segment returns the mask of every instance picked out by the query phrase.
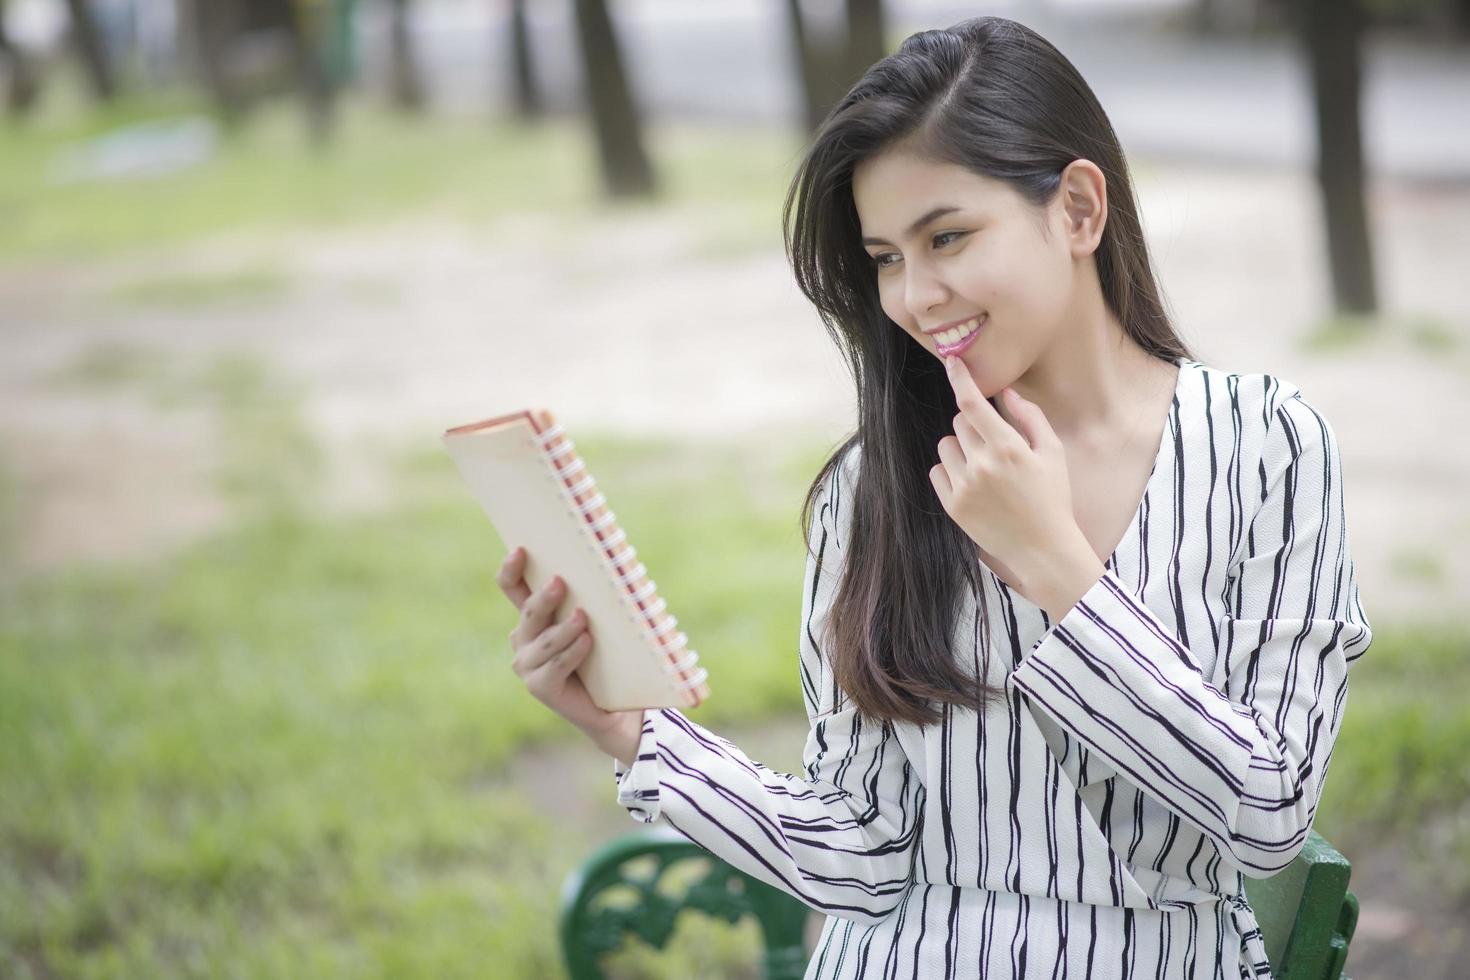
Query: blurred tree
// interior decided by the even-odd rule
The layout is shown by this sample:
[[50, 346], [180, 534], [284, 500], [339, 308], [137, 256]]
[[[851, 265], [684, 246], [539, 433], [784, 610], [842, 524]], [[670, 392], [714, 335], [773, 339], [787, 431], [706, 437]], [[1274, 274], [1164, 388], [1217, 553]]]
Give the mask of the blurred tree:
[[190, 39], [195, 63], [225, 122], [234, 125], [242, 119], [253, 101], [266, 94], [293, 91], [302, 96], [309, 134], [317, 146], [328, 140], [334, 125], [334, 89], [326, 61], [331, 0], [192, 0], [181, 5], [181, 28]]
[[537, 83], [526, 15], [526, 0], [511, 0], [511, 36], [514, 98], [517, 116], [524, 121], [540, 117], [543, 112], [543, 99]]
[[831, 74], [823, 63], [827, 48], [813, 42], [807, 31], [800, 0], [783, 0], [786, 13], [803, 96], [803, 121], [807, 132], [815, 132], [826, 114], [827, 108], [835, 98], [824, 84], [830, 80]]
[[824, 42], [808, 30], [801, 0], [783, 0], [803, 95], [804, 123], [807, 131], [814, 131], [843, 94], [876, 62], [887, 54], [886, 27], [882, 0], [845, 0], [845, 36], [840, 43]]
[[882, 0], [846, 0], [848, 42], [847, 47], [848, 70], [844, 91], [862, 77], [866, 70], [888, 53], [885, 36], [886, 27]]
[[1194, 0], [1187, 14], [1189, 26], [1197, 32], [1204, 34], [1242, 34], [1251, 35], [1276, 33], [1284, 28], [1287, 14], [1282, 5], [1295, 0]]
[[321, 58], [329, 83], [336, 89], [340, 89], [357, 78], [358, 66], [355, 26], [359, 0], [326, 0], [327, 11], [323, 19], [323, 43], [321, 47]]
[[388, 0], [390, 11], [390, 101], [397, 108], [411, 112], [421, 110], [425, 101], [422, 82], [410, 34], [409, 0]]
[[[1360, 0], [1360, 15], [1365, 27], [1386, 26], [1430, 42], [1470, 35], [1470, 0]], [[1300, 0], [1192, 0], [1188, 18], [1190, 26], [1201, 33], [1218, 34], [1242, 33], [1249, 35], [1275, 34], [1291, 28], [1292, 8]]]
[[1360, 0], [1294, 0], [1294, 14], [1297, 30], [1309, 60], [1316, 111], [1317, 135], [1317, 172], [1325, 221], [1325, 230], [1335, 308], [1356, 313], [1376, 313], [1377, 301], [1370, 231], [1365, 195], [1364, 156], [1360, 122], [1361, 42], [1364, 18]]
[[38, 80], [26, 54], [11, 41], [6, 30], [5, 17], [6, 0], [0, 0], [0, 65], [4, 66], [8, 84], [5, 100], [7, 112], [13, 116], [24, 115], [34, 106], [39, 89]]
[[[331, 135], [335, 119], [334, 106], [334, 87], [327, 71], [325, 60], [326, 34], [329, 13], [328, 0], [274, 0], [287, 5], [285, 17], [298, 79], [306, 110], [309, 134], [314, 145], [323, 146]], [[265, 0], [249, 0], [247, 8], [272, 6]]]
[[246, 108], [243, 94], [227, 69], [227, 51], [233, 28], [232, 11], [228, 4], [207, 0], [191, 0], [180, 5], [180, 35], [184, 45], [191, 53], [191, 59], [226, 125], [235, 125], [242, 117]]
[[82, 62], [89, 83], [94, 95], [100, 100], [110, 100], [116, 93], [116, 81], [99, 33], [92, 10], [87, 0], [65, 0], [70, 17], [71, 40]]
[[584, 85], [596, 137], [604, 187], [614, 197], [650, 195], [656, 191], [654, 174], [644, 147], [640, 117], [626, 79], [621, 52], [605, 0], [573, 0], [584, 67]]

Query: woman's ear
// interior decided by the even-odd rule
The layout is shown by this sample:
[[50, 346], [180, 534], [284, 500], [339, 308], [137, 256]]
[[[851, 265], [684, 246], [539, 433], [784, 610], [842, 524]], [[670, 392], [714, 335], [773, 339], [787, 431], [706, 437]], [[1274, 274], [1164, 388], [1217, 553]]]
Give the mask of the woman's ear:
[[1063, 171], [1059, 191], [1063, 213], [1066, 218], [1066, 230], [1073, 256], [1079, 258], [1094, 253], [1099, 245], [1107, 216], [1107, 197], [1105, 176], [1097, 165], [1083, 157], [1071, 162]]

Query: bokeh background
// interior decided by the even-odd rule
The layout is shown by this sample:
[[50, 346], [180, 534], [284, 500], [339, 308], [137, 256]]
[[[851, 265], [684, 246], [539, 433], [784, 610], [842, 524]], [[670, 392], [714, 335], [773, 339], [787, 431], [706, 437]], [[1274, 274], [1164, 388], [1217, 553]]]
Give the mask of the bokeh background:
[[[1166, 0], [957, 3], [892, 0], [0, 0], [0, 674], [0, 975], [7, 977], [549, 977], [562, 975], [554, 924], [562, 878], [601, 843], [637, 827], [614, 800], [611, 762], [532, 699], [508, 667], [512, 610], [492, 580], [505, 551], [438, 444], [443, 428], [534, 404], [558, 412], [711, 672], [712, 700], [691, 714], [775, 768], [798, 772], [805, 735], [795, 660], [803, 551], [797, 512], [808, 481], [854, 421], [844, 366], [791, 280], [780, 245], [781, 200], [810, 129], [857, 74], [910, 33], [990, 12], [1022, 20], [1059, 45], [1096, 89], [1128, 152], [1170, 309], [1200, 360], [1232, 371], [1267, 371], [1296, 383], [1333, 423], [1342, 447], [1352, 548], [1376, 642], [1358, 668], [1316, 827], [1351, 858], [1363, 912], [1347, 965], [1353, 977], [1460, 977], [1470, 959], [1470, 510], [1470, 289], [1470, 5], [1462, 0]], [[688, 918], [668, 952], [630, 949], [608, 964], [613, 976], [755, 976], [756, 932]]]

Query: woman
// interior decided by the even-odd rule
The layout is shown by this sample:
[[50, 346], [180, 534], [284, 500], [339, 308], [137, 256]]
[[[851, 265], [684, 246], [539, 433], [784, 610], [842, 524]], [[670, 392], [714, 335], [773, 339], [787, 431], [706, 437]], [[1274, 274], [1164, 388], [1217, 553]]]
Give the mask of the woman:
[[812, 725], [801, 774], [776, 773], [674, 709], [607, 713], [591, 705], [573, 672], [591, 644], [580, 613], [550, 624], [559, 591], [528, 592], [521, 548], [503, 565], [499, 582], [521, 611], [514, 666], [534, 693], [613, 755], [618, 799], [639, 821], [663, 818], [695, 843], [828, 915], [806, 977], [1268, 977], [1271, 971], [1242, 883], [1284, 869], [1306, 840], [1342, 719], [1349, 668], [1372, 641], [1349, 554], [1335, 432], [1293, 384], [1265, 374], [1231, 374], [1193, 360], [1164, 313], [1119, 143], [1092, 92], [1066, 59], [1030, 29], [989, 16], [913, 36], [863, 76], [816, 133], [787, 197], [787, 245], [798, 281], [853, 367], [860, 424], [812, 482], [803, 512], [809, 546], [800, 638], [800, 685]]

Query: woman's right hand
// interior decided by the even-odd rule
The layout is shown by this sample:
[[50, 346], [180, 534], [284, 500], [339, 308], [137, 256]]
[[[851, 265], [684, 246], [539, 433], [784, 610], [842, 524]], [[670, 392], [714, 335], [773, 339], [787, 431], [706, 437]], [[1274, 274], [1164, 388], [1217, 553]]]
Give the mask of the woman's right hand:
[[551, 622], [556, 609], [565, 597], [565, 587], [558, 575], [543, 588], [533, 592], [524, 580], [526, 549], [517, 547], [508, 555], [497, 574], [497, 584], [520, 612], [519, 624], [508, 634], [513, 653], [512, 668], [525, 682], [530, 693], [597, 742], [605, 750], [620, 756], [630, 738], [636, 751], [637, 735], [641, 731], [643, 716], [642, 710], [607, 711], [594, 704], [576, 671], [593, 647], [585, 611], [579, 607], [560, 622]]

